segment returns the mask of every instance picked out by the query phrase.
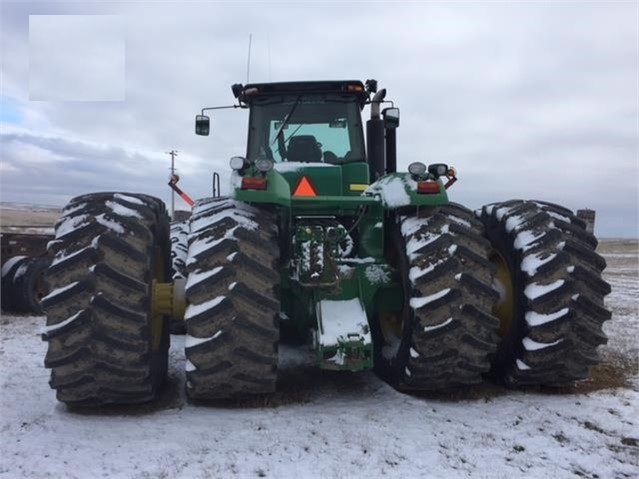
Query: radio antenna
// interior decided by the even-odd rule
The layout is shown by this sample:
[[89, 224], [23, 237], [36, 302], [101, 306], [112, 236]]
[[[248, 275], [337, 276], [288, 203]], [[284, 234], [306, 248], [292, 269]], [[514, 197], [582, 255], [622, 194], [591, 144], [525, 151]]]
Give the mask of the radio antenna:
[[247, 84], [249, 83], [250, 73], [250, 66], [251, 48], [252, 38], [252, 34], [249, 34], [248, 52], [247, 65]]
[[272, 81], [271, 59], [270, 37], [270, 33], [267, 33], [267, 47], [268, 61], [268, 65], [269, 81]]

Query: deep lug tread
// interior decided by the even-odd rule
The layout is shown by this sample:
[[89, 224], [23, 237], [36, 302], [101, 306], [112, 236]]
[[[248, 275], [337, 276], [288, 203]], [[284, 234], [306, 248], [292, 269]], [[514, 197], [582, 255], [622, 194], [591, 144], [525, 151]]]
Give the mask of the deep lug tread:
[[46, 277], [52, 292], [42, 303], [47, 315], [48, 330], [41, 336], [49, 343], [44, 365], [51, 369], [50, 385], [57, 391], [56, 397], [70, 406], [99, 406], [109, 404], [138, 403], [154, 399], [161, 390], [168, 359], [168, 331], [163, 327], [161, 347], [152, 352], [150, 322], [151, 280], [154, 264], [154, 248], [160, 248], [164, 268], [167, 272], [169, 257], [168, 219], [163, 202], [146, 195], [110, 193], [97, 193], [74, 198], [63, 211], [63, 216], [57, 224], [56, 240], [50, 243], [49, 250], [55, 257]]
[[[487, 235], [496, 250], [505, 258], [513, 278], [515, 310], [508, 333], [501, 340], [493, 360], [492, 373], [510, 386], [525, 385], [566, 386], [589, 376], [589, 369], [598, 362], [597, 346], [607, 341], [600, 326], [612, 316], [604, 306], [604, 298], [610, 291], [610, 287], [600, 276], [606, 265], [605, 260], [594, 251], [598, 241], [585, 230], [585, 224], [568, 209], [547, 202], [514, 200], [483, 207], [479, 215], [486, 228]], [[521, 270], [522, 260], [533, 253], [542, 257], [557, 255], [554, 259], [528, 273]], [[563, 285], [533, 298], [525, 297], [524, 290], [531, 285], [549, 285], [561, 280]], [[516, 235], [522, 231], [543, 232], [543, 237], [519, 248], [515, 247]], [[540, 315], [557, 314], [565, 310], [564, 314], [551, 321], [534, 321]], [[525, 347], [525, 338], [548, 346], [530, 350]], [[509, 220], [520, 225], [514, 231], [505, 226]], [[530, 315], [532, 322], [526, 319]]]
[[[452, 203], [445, 206], [422, 209], [419, 213], [401, 217], [396, 242], [403, 245], [398, 253], [405, 266], [399, 268], [404, 272], [404, 287], [410, 291], [407, 300], [416, 299], [415, 308], [405, 303], [405, 308], [410, 308], [405, 317], [404, 335], [394, 357], [390, 358], [384, 356], [383, 348], [376, 344], [376, 370], [401, 391], [432, 391], [479, 383], [490, 367], [489, 356], [494, 351], [497, 339], [498, 321], [491, 313], [497, 296], [491, 287], [495, 266], [487, 260], [490, 244], [483, 235], [483, 225], [463, 206]], [[383, 336], [378, 330], [376, 343], [384, 343]], [[423, 267], [431, 270], [417, 277]], [[413, 272], [414, 282], [410, 281], [408, 273]], [[431, 300], [421, 304], [420, 297]]]
[[[280, 309], [276, 286], [279, 282], [279, 274], [276, 269], [279, 253], [274, 217], [269, 213], [229, 199], [207, 199], [197, 202], [191, 220], [191, 233], [189, 237], [189, 256], [186, 263], [189, 274], [200, 274], [222, 267], [219, 271], [190, 286], [186, 293], [187, 303], [197, 313], [190, 316], [187, 308], [187, 333], [190, 337], [205, 340], [186, 348], [187, 366], [187, 396], [192, 400], [206, 400], [272, 393], [275, 389], [276, 379], [278, 327], [274, 318]], [[210, 307], [201, 309], [206, 302], [212, 302]]]

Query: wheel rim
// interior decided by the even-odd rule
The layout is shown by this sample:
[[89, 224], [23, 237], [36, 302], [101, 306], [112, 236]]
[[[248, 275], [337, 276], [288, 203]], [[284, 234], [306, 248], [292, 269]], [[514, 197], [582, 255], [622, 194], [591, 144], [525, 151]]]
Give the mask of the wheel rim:
[[405, 322], [402, 313], [398, 312], [380, 312], [378, 316], [380, 329], [384, 340], [384, 344], [382, 348], [382, 355], [387, 359], [391, 359], [396, 356], [403, 336]]
[[502, 337], [506, 336], [511, 326], [514, 309], [514, 298], [512, 276], [509, 269], [508, 264], [502, 255], [498, 251], [493, 250], [490, 256], [491, 262], [496, 265], [497, 269], [496, 275], [493, 283], [493, 287], [499, 294], [499, 299], [494, 308], [493, 312], [498, 318], [500, 322], [500, 330], [499, 332]]
[[[162, 344], [164, 321], [164, 315], [160, 313], [154, 312], [153, 306], [158, 299], [157, 297], [151, 297], [151, 337], [152, 351], [158, 351]], [[153, 273], [152, 288], [151, 286], [152, 296], [156, 291], [154, 286], [156, 282], [161, 283], [165, 281], [164, 261], [163, 260], [162, 249], [160, 246], [156, 246], [154, 250], [153, 261], [154, 263], [152, 267]]]
[[394, 245], [403, 244], [401, 240], [401, 234], [398, 229], [393, 232], [398, 237], [398, 242], [393, 245], [388, 243], [385, 255], [390, 265], [396, 269], [400, 276], [399, 281], [402, 287], [403, 305], [402, 311], [380, 311], [377, 316], [379, 328], [383, 342], [380, 352], [382, 357], [387, 361], [391, 362], [397, 357], [406, 331], [407, 325], [410, 320], [410, 309], [408, 305], [410, 300], [407, 257], [403, 248], [399, 252]]

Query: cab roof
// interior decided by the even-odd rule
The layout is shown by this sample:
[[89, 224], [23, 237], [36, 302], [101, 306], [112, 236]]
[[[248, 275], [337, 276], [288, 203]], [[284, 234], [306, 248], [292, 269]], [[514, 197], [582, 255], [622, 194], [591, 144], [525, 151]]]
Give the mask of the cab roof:
[[310, 81], [288, 82], [266, 83], [251, 83], [244, 86], [240, 85], [234, 85], [233, 90], [239, 100], [246, 103], [250, 103], [251, 99], [256, 96], [263, 96], [289, 94], [316, 94], [337, 93], [356, 96], [362, 106], [368, 99], [368, 93], [363, 83], [358, 80], [333, 80], [331, 81]]

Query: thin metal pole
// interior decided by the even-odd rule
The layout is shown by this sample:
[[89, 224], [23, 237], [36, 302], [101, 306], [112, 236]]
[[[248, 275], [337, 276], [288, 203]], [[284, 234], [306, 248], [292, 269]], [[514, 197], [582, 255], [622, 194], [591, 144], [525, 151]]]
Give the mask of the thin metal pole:
[[247, 63], [247, 85], [249, 82], [250, 66], [251, 48], [252, 38], [252, 34], [249, 34], [248, 56]]
[[[171, 156], [171, 179], [174, 177], [175, 173], [175, 169], [174, 162], [175, 156], [179, 156], [177, 154], [177, 150], [170, 150], [172, 151], [166, 153]], [[175, 193], [172, 189], [171, 194], [171, 205], [170, 216], [172, 220], [174, 219], [175, 199]]]
[[269, 81], [272, 81], [271, 59], [270, 37], [270, 36], [267, 32], [267, 43], [268, 63]]

